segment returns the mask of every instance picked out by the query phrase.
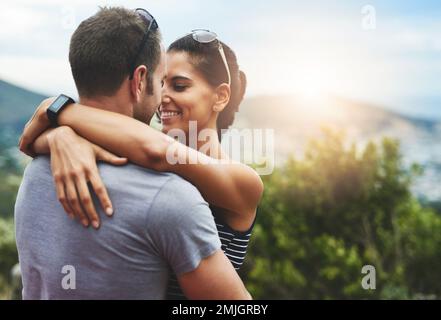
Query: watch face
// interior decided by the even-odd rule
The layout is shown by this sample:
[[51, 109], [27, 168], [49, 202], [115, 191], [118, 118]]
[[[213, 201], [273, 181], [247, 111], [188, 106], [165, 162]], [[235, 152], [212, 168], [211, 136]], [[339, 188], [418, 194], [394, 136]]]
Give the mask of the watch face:
[[60, 96], [51, 104], [50, 108], [53, 112], [57, 113], [62, 106], [70, 99], [68, 97]]

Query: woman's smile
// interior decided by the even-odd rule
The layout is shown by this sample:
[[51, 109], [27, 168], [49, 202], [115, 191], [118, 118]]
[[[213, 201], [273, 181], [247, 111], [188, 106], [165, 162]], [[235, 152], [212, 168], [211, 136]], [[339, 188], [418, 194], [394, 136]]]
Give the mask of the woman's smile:
[[160, 110], [160, 117], [162, 122], [165, 123], [169, 123], [173, 121], [175, 119], [180, 119], [182, 116], [182, 112], [177, 110], [169, 110], [163, 109], [165, 110]]

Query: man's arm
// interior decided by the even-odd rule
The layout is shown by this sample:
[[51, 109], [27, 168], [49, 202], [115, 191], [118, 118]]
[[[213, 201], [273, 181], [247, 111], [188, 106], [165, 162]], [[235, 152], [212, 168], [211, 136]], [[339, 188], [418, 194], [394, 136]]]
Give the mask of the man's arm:
[[185, 295], [190, 299], [251, 299], [233, 266], [221, 250], [221, 244], [213, 216], [207, 204], [195, 187], [181, 178], [173, 175], [161, 188], [151, 206], [147, 223], [147, 233], [155, 249], [168, 264], [176, 275]]
[[178, 280], [183, 291], [187, 298], [198, 300], [248, 300], [252, 299], [251, 295], [247, 291], [242, 281], [233, 267], [231, 263], [222, 251], [219, 250], [210, 256], [202, 260], [198, 267], [192, 271], [178, 276]]

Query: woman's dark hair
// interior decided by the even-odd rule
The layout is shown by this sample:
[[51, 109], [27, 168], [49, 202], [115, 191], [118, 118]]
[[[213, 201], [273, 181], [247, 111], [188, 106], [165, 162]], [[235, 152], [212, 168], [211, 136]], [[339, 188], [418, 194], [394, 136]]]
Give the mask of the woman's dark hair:
[[[167, 51], [185, 52], [190, 56], [190, 61], [195, 69], [199, 71], [211, 86], [216, 87], [223, 83], [228, 83], [228, 75], [223, 61], [218, 48], [218, 40], [207, 43], [200, 43], [194, 40], [191, 34], [177, 40], [170, 45]], [[229, 128], [233, 122], [235, 115], [244, 96], [247, 83], [245, 73], [239, 69], [237, 59], [233, 50], [221, 41], [231, 76], [230, 90], [231, 88], [230, 99], [227, 105], [219, 115], [217, 121], [217, 127], [220, 140], [221, 138], [221, 130]]]

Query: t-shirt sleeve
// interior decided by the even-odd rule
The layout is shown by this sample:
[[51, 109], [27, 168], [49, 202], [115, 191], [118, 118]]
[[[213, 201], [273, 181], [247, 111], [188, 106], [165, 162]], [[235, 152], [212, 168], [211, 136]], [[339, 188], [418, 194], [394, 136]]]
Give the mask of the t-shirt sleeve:
[[221, 244], [213, 217], [208, 205], [195, 187], [186, 181], [178, 177], [172, 176], [161, 189], [156, 196], [151, 206], [147, 221], [147, 226], [148, 234], [157, 251], [168, 263], [176, 275], [179, 275], [196, 269], [202, 260], [221, 248]]

